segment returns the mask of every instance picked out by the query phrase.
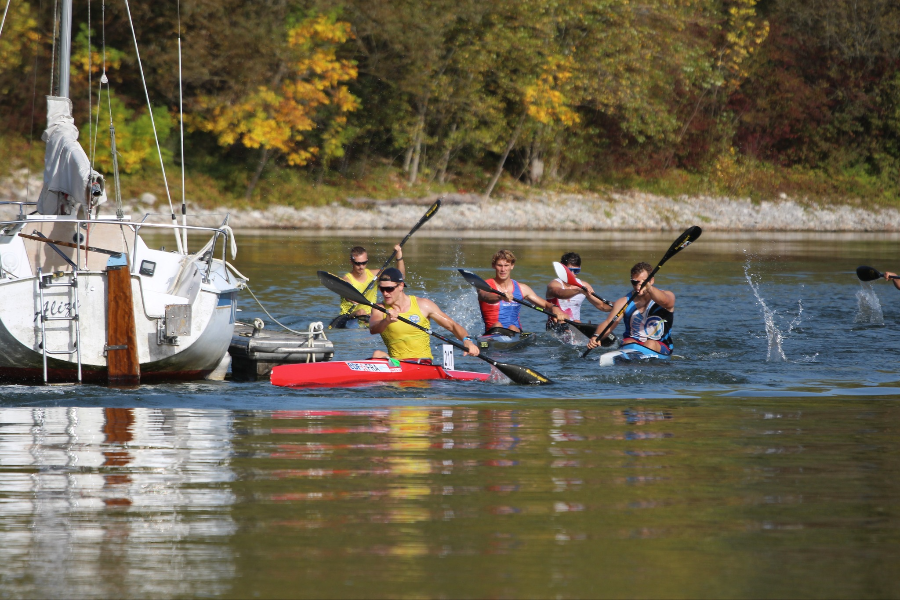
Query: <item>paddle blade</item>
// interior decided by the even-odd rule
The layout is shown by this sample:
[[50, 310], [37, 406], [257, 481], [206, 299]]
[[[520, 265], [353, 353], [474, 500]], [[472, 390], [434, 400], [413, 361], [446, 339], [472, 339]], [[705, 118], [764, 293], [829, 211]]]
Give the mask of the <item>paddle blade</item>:
[[883, 274], [871, 267], [865, 266], [861, 266], [856, 269], [857, 276], [860, 280], [864, 282], [872, 281], [883, 278]]
[[438, 198], [424, 215], [422, 221], [423, 223], [432, 217], [438, 211], [441, 206], [442, 202], [442, 198]]
[[479, 290], [491, 293], [498, 293], [498, 291], [490, 287], [483, 279], [473, 272], [462, 269], [458, 269], [459, 272], [468, 283]]
[[342, 297], [354, 302], [369, 306], [374, 306], [364, 295], [345, 280], [331, 273], [323, 271], [318, 271], [317, 275], [321, 284], [328, 289]]
[[675, 240], [657, 266], [657, 270], [669, 259], [695, 241], [702, 235], [702, 229], [698, 226], [692, 226], [684, 232]]
[[581, 287], [575, 276], [568, 267], [558, 262], [553, 262], [553, 267], [558, 278], [570, 285]]
[[[587, 323], [574, 323], [575, 327], [584, 335], [589, 338], [595, 335], [597, 324]], [[601, 342], [601, 347], [609, 347], [615, 345], [618, 340], [617, 336], [613, 333], [608, 333]]]
[[347, 314], [343, 314], [336, 317], [330, 322], [327, 328], [329, 329], [341, 329], [346, 328], [347, 321], [351, 319], [351, 316], [348, 312]]
[[404, 242], [433, 216], [437, 213], [442, 203], [442, 198], [438, 198], [414, 226], [404, 240]]
[[541, 385], [554, 383], [549, 378], [531, 369], [517, 365], [492, 361], [491, 364], [516, 384], [525, 385]]

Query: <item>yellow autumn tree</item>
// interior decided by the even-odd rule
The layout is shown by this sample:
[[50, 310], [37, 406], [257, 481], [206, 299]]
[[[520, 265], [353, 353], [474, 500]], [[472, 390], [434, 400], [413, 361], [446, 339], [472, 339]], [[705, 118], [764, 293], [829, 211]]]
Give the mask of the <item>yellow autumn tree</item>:
[[192, 128], [214, 134], [220, 145], [227, 146], [238, 144], [251, 149], [261, 149], [260, 163], [248, 186], [247, 195], [249, 199], [267, 161], [275, 155], [283, 156], [290, 166], [303, 166], [318, 158], [324, 162], [343, 154], [343, 136], [348, 114], [359, 107], [359, 101], [344, 84], [357, 78], [356, 63], [337, 57], [339, 46], [352, 38], [351, 25], [324, 14], [303, 21], [287, 30], [288, 59], [281, 70], [286, 74], [271, 86], [260, 86], [232, 103], [218, 97], [204, 97], [199, 100], [198, 110], [186, 119]]
[[[23, 58], [26, 54], [25, 49], [36, 44], [40, 40], [40, 35], [37, 30], [37, 22], [32, 13], [32, 9], [28, 3], [16, 3], [11, 7], [7, 6], [8, 12], [3, 30], [0, 36], [0, 71], [13, 71], [22, 65]], [[0, 9], [0, 19], [4, 16]]]
[[524, 103], [527, 114], [538, 122], [545, 125], [560, 124], [568, 127], [578, 124], [581, 118], [573, 108], [573, 90], [571, 84], [573, 78], [574, 60], [572, 56], [551, 56], [547, 60], [540, 73], [534, 82], [524, 87]]
[[718, 66], [722, 73], [723, 85], [735, 90], [749, 74], [747, 64], [752, 56], [759, 48], [768, 36], [769, 30], [769, 22], [759, 17], [756, 11], [757, 0], [730, 0], [727, 6], [727, 21], [724, 27], [724, 45], [721, 51]]

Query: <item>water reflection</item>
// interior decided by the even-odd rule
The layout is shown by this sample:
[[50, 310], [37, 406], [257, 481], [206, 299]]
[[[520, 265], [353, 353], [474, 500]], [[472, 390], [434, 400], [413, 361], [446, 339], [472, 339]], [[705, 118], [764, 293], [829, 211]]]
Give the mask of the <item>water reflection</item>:
[[236, 528], [227, 509], [235, 500], [229, 489], [216, 485], [234, 478], [226, 462], [231, 453], [229, 413], [223, 411], [147, 410], [114, 408], [64, 408], [56, 409], [7, 409], [0, 412], [0, 524], [4, 540], [0, 552], [6, 575], [0, 581], [0, 595], [39, 597], [101, 597], [217, 594], [227, 590], [236, 567], [229, 546], [210, 542], [232, 535]]
[[[858, 595], [866, 589], [842, 585], [849, 573], [862, 572], [884, 592], [895, 591], [881, 570], [868, 566], [874, 551], [896, 560], [893, 531], [897, 442], [891, 429], [900, 409], [888, 400], [810, 406], [770, 401], [749, 405], [642, 402], [626, 405], [598, 401], [593, 405], [504, 403], [488, 405], [386, 407], [358, 410], [209, 411], [136, 409], [15, 409], [0, 411], [0, 557], [4, 565], [0, 595], [20, 597], [460, 597], [727, 596]], [[776, 576], [790, 570], [791, 560], [816, 580]]]

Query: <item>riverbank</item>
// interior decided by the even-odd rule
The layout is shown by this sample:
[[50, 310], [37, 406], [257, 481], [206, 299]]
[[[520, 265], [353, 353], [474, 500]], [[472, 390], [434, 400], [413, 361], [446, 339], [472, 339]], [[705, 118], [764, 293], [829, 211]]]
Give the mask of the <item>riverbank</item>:
[[[500, 196], [488, 200], [476, 194], [445, 194], [443, 208], [429, 222], [428, 228], [452, 231], [483, 230], [597, 231], [610, 230], [678, 230], [697, 224], [708, 230], [739, 231], [900, 231], [900, 211], [893, 208], [863, 208], [846, 204], [822, 204], [783, 197], [777, 200], [756, 202], [748, 199], [704, 196], [669, 197], [640, 192], [609, 193], [601, 195], [537, 192], [528, 196]], [[220, 225], [227, 212], [232, 228], [329, 229], [394, 229], [413, 222], [438, 195], [423, 198], [383, 200], [353, 198], [326, 206], [298, 208], [273, 204], [264, 209], [236, 209], [223, 206], [211, 210], [189, 205], [190, 225]], [[0, 182], [0, 201], [24, 201], [28, 190], [30, 199], [35, 200], [42, 184], [38, 173], [26, 184], [22, 177], [11, 177]], [[168, 213], [168, 207], [151, 194], [123, 201], [126, 214]], [[3, 205], [0, 215], [3, 219], [14, 218], [17, 208]]]

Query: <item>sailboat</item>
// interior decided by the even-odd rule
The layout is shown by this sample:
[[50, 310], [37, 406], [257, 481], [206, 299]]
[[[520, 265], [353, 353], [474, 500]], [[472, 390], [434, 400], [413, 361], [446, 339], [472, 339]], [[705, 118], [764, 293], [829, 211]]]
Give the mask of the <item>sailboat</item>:
[[[115, 188], [117, 210], [108, 216], [99, 212], [106, 199], [106, 179], [91, 168], [91, 163], [79, 142], [69, 97], [69, 70], [71, 39], [71, 0], [62, 0], [60, 26], [58, 94], [47, 98], [47, 128], [42, 137], [46, 144], [43, 186], [37, 202], [19, 202], [19, 216], [13, 220], [0, 222], [0, 383], [94, 382], [128, 386], [150, 381], [202, 379], [227, 367], [228, 351], [235, 325], [236, 296], [248, 281], [226, 261], [229, 245], [233, 256], [237, 248], [226, 218], [219, 227], [188, 227], [185, 217], [179, 225], [172, 209], [171, 223], [160, 224], [135, 220], [123, 213], [118, 184]], [[173, 234], [177, 251], [150, 249], [141, 233]], [[210, 239], [198, 252], [188, 252], [187, 232]], [[110, 126], [114, 171], [116, 159], [114, 126]]]

